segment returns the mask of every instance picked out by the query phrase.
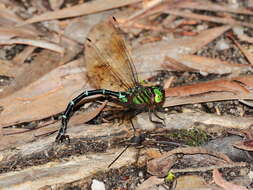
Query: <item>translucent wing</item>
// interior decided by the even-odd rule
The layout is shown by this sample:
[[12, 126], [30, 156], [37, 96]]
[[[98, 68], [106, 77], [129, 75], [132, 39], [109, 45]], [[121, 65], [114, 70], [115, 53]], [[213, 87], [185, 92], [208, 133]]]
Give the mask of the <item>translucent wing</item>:
[[128, 89], [133, 87], [138, 84], [138, 81], [135, 68], [132, 61], [129, 49], [127, 46], [122, 34], [122, 32], [119, 28], [117, 22], [112, 18], [95, 26], [89, 33], [87, 42], [85, 48], [85, 60], [88, 76], [91, 82], [95, 88], [104, 88], [117, 91], [125, 91]]

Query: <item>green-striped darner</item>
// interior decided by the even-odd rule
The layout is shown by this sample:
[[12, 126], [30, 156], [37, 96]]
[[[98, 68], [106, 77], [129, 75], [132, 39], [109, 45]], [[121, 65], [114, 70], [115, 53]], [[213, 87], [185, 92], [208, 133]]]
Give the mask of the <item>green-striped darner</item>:
[[[148, 111], [150, 121], [154, 122], [151, 115], [154, 114], [159, 118], [156, 113], [157, 109], [161, 107], [165, 99], [165, 94], [164, 89], [160, 86], [143, 86], [139, 81], [136, 70], [131, 57], [129, 48], [128, 48], [121, 31], [115, 18], [113, 17], [99, 24], [91, 31], [91, 35], [86, 41], [85, 53], [87, 70], [89, 71], [88, 76], [91, 82], [98, 89], [94, 90], [87, 90], [78, 95], [77, 97], [70, 101], [62, 117], [62, 125], [56, 138], [57, 143], [69, 138], [66, 134], [67, 124], [73, 113], [74, 109], [84, 98], [96, 95], [102, 95], [106, 97], [110, 97], [110, 100], [122, 106], [132, 113], [139, 113], [144, 111]], [[100, 38], [97, 38], [96, 34], [100, 32]]]

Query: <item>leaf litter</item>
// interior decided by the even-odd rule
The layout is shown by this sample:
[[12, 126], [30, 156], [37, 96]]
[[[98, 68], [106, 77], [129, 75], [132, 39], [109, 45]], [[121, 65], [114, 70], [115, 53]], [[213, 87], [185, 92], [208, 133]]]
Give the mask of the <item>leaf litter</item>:
[[[250, 51], [252, 20], [252, 7], [249, 2], [233, 4], [231, 2], [224, 4], [211, 1], [170, 1], [166, 2], [154, 0], [146, 1], [110, 1], [106, 4], [98, 0], [68, 6], [66, 2], [59, 1], [57, 5], [52, 2], [48, 5], [38, 2], [30, 4], [35, 10], [28, 9], [29, 1], [25, 3], [23, 7], [13, 2], [1, 2], [0, 27], [1, 50], [0, 55], [22, 42], [24, 50], [16, 53], [13, 59], [8, 60], [2, 55], [0, 67], [1, 75], [14, 78], [10, 85], [3, 86], [0, 93], [0, 115], [1, 155], [5, 154], [4, 149], [11, 155], [11, 149], [22, 145], [24, 147], [34, 142], [42, 140], [41, 146], [43, 151], [49, 150], [49, 145], [53, 146], [54, 135], [46, 137], [37, 137], [57, 130], [60, 124], [54, 121], [65, 108], [74, 92], [80, 89], [92, 89], [85, 75], [86, 71], [83, 65], [83, 44], [79, 42], [86, 38], [87, 33], [80, 30], [74, 34], [63, 35], [67, 27], [69, 31], [76, 31], [71, 24], [75, 19], [78, 26], [78, 20], [86, 19], [89, 14], [96, 13], [98, 22], [103, 19], [105, 13], [112, 14], [119, 20], [121, 28], [129, 33], [128, 39], [133, 45], [133, 58], [142, 80], [150, 78], [149, 83], [155, 82], [163, 84], [166, 79], [170, 79], [166, 86], [166, 101], [163, 107], [174, 106], [168, 108], [175, 114], [186, 111], [184, 119], [197, 112], [202, 112], [199, 117], [204, 117], [204, 113], [208, 111], [205, 125], [222, 125], [228, 119], [224, 114], [234, 116], [230, 124], [236, 130], [241, 128], [236, 120], [244, 119], [248, 126], [248, 131], [252, 132], [250, 126], [252, 112], [250, 107], [237, 103], [240, 99], [248, 101], [252, 100], [252, 56]], [[118, 176], [105, 173], [93, 175], [103, 181], [111, 180], [105, 186], [109, 189], [136, 189], [138, 185], [147, 179], [139, 189], [155, 188], [164, 185], [163, 178], [155, 178], [145, 170], [147, 162], [140, 157], [134, 168], [138, 171], [126, 166], [119, 168]], [[78, 128], [80, 123], [98, 119], [106, 107], [110, 109], [109, 105], [102, 104], [90, 114], [86, 112], [75, 115], [69, 124], [77, 127], [71, 128], [71, 136], [82, 137], [82, 133], [88, 132], [97, 125]], [[199, 161], [191, 170], [180, 168], [183, 172], [188, 173], [194, 172], [210, 181], [211, 176], [208, 170], [214, 169], [216, 183], [224, 189], [234, 187], [223, 180], [217, 181], [218, 175], [214, 165], [204, 167], [204, 161]], [[218, 42], [229, 37], [239, 25], [243, 29], [243, 34], [234, 34], [227, 50], [218, 50]], [[233, 162], [229, 164], [221, 164], [219, 168], [223, 171], [230, 170], [242, 170], [248, 167], [238, 162]], [[235, 144], [240, 148], [245, 147], [244, 151], [252, 151], [247, 146], [251, 146], [251, 139]], [[29, 168], [26, 164], [12, 162], [12, 169]], [[184, 156], [196, 149], [189, 147], [177, 154]], [[108, 143], [117, 148], [120, 136]], [[27, 160], [37, 166], [35, 157], [39, 150]], [[218, 114], [220, 119], [218, 123], [207, 121]], [[79, 177], [79, 184], [89, 184], [89, 180]], [[70, 182], [64, 185], [69, 187], [79, 186], [74, 182]], [[69, 148], [69, 154], [78, 157], [73, 148]], [[29, 130], [30, 122], [39, 122]], [[161, 156], [168, 154], [168, 149], [163, 149]], [[47, 185], [54, 185], [54, 183], [48, 184], [42, 180], [41, 187]], [[91, 29], [95, 23], [82, 26]], [[125, 132], [115, 133], [125, 138]], [[141, 151], [145, 153], [145, 149], [149, 147], [148, 142]], [[63, 151], [64, 146], [59, 146], [59, 152]], [[50, 163], [51, 159], [45, 159], [44, 163]], [[138, 182], [134, 182], [131, 176], [135, 176]], [[180, 105], [194, 104], [185, 108]], [[129, 129], [127, 137], [131, 138], [131, 133]], [[243, 185], [235, 188], [247, 189]], [[165, 118], [166, 125], [170, 125], [167, 118]], [[141, 125], [147, 125], [145, 118]], [[128, 126], [123, 122], [122, 129]], [[83, 32], [80, 39], [78, 32]], [[173, 185], [167, 181], [166, 186]], [[139, 116], [146, 118], [145, 113]], [[184, 174], [177, 172], [178, 177]], [[180, 149], [180, 144], [174, 147]], [[48, 6], [54, 7], [51, 11]], [[37, 25], [28, 24], [37, 22]], [[99, 142], [97, 137], [94, 142]], [[92, 153], [92, 148], [87, 151]], [[127, 153], [122, 156], [127, 158]], [[7, 79], [1, 76], [1, 80]], [[191, 125], [185, 125], [187, 129]], [[110, 134], [110, 126], [107, 133]], [[193, 161], [200, 158], [192, 158]], [[172, 171], [178, 171], [174, 167]], [[249, 182], [248, 187], [253, 186]], [[226, 100], [228, 102], [217, 102]], [[168, 145], [172, 150], [173, 146]]]

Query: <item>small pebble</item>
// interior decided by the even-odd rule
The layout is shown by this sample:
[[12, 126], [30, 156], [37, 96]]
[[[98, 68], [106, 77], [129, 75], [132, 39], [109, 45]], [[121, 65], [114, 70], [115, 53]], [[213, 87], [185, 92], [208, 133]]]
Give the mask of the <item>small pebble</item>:
[[250, 171], [248, 174], [249, 178], [253, 180], [253, 171]]
[[95, 179], [93, 180], [92, 181], [91, 190], [105, 190], [105, 184], [102, 182]]
[[240, 26], [236, 26], [232, 28], [233, 32], [237, 35], [243, 35], [244, 33], [244, 28]]
[[241, 176], [245, 176], [249, 174], [249, 169], [247, 168], [242, 168], [238, 171], [240, 172], [239, 175]]
[[141, 171], [138, 173], [139, 177], [143, 177], [144, 176], [142, 171]]
[[219, 50], [224, 50], [229, 48], [230, 47], [228, 43], [223, 39], [222, 39], [218, 41], [216, 45], [216, 48]]

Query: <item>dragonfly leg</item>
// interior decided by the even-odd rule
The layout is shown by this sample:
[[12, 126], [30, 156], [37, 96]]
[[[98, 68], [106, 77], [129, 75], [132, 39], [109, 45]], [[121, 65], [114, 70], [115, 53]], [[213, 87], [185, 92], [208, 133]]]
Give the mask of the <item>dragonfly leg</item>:
[[156, 117], [162, 121], [162, 125], [166, 126], [165, 125], [165, 119], [159, 116], [156, 110], [153, 111], [155, 112], [153, 112]]
[[[153, 110], [149, 110], [148, 112], [149, 118], [149, 120], [153, 123], [157, 124], [164, 125], [162, 122], [153, 120], [152, 116], [153, 112], [155, 116], [157, 116], [154, 112]], [[158, 117], [159, 119], [161, 118], [159, 117]], [[162, 117], [161, 120], [163, 120]]]
[[134, 126], [132, 119], [130, 119], [130, 121], [133, 131], [133, 136], [135, 136], [136, 132], [136, 128]]
[[70, 141], [69, 140], [69, 136], [67, 135], [66, 134], [67, 128], [67, 124], [72, 115], [73, 115], [74, 109], [83, 99], [90, 96], [97, 95], [113, 96], [119, 98], [126, 95], [125, 94], [124, 92], [116, 92], [104, 89], [98, 89], [96, 90], [85, 91], [69, 102], [69, 103], [62, 117], [62, 125], [59, 131], [55, 141], [58, 142], [62, 142], [66, 140]]

